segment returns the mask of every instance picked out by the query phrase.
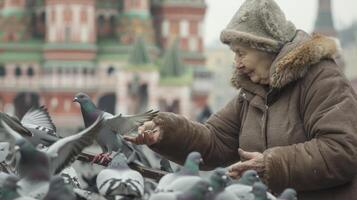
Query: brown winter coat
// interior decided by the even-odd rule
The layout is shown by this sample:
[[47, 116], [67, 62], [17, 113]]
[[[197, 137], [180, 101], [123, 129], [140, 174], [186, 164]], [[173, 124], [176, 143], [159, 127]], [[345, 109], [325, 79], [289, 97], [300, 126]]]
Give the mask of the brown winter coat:
[[220, 166], [227, 166], [240, 160], [237, 151], [238, 146], [247, 151], [257, 151], [263, 153], [266, 170], [264, 176], [265, 181], [274, 192], [281, 192], [284, 188], [291, 187], [297, 189], [300, 200], [313, 199], [357, 199], [357, 179], [354, 179], [357, 165], [357, 97], [346, 78], [331, 58], [336, 51], [335, 42], [325, 37], [316, 35], [311, 37], [300, 30], [292, 41], [285, 45], [271, 67], [271, 90], [253, 83], [243, 76], [234, 81], [234, 85], [241, 89], [238, 95], [221, 110], [212, 116], [204, 125], [190, 121], [183, 117], [168, 113], [161, 113], [154, 121], [160, 125], [164, 133], [159, 143], [153, 145], [152, 149], [181, 164], [188, 153], [195, 150], [202, 153], [205, 164], [205, 170]]

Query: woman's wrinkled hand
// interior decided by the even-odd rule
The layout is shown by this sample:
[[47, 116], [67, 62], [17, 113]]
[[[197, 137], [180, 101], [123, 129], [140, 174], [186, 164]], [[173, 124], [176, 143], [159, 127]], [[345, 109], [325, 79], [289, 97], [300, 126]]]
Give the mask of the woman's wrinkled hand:
[[238, 148], [238, 152], [240, 156], [240, 161], [228, 167], [228, 171], [227, 175], [235, 179], [237, 179], [241, 177], [244, 171], [249, 170], [255, 170], [260, 175], [258, 176], [263, 176], [264, 170], [265, 172], [264, 158], [263, 154], [258, 152], [248, 152]]
[[157, 125], [152, 121], [148, 121], [138, 128], [138, 132], [139, 134], [135, 136], [127, 136], [129, 135], [124, 136], [124, 139], [135, 144], [140, 145], [144, 144], [149, 146], [154, 144], [158, 142], [161, 136], [161, 131], [159, 126]]

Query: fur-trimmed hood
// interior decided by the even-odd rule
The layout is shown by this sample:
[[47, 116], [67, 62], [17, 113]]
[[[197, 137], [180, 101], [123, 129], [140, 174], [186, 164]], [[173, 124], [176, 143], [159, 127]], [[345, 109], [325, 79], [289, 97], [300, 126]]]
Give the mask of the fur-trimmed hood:
[[[297, 31], [297, 34], [291, 42], [286, 43], [272, 64], [270, 71], [270, 86], [273, 88], [282, 88], [286, 85], [296, 80], [305, 76], [308, 72], [310, 67], [319, 62], [323, 59], [333, 59], [333, 55], [337, 53], [337, 46], [335, 41], [329, 37], [318, 34], [311, 36], [303, 31]], [[252, 85], [254, 83], [247, 83], [251, 82], [247, 76], [243, 75], [235, 75], [231, 81], [233, 86], [239, 89], [240, 88], [248, 85]]]

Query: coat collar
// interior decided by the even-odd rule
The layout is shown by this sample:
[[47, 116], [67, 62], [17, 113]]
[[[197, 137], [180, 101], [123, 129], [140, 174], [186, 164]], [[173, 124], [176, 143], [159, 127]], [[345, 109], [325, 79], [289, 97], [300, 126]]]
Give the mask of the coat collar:
[[[292, 82], [305, 76], [308, 72], [309, 68], [323, 59], [330, 58], [332, 59], [337, 50], [336, 44], [334, 40], [326, 36], [315, 34], [311, 36], [302, 31], [297, 31], [297, 33], [293, 40], [284, 45], [280, 52], [272, 64], [270, 72], [270, 87], [274, 89], [280, 89]], [[243, 88], [260, 96], [265, 97], [267, 90], [264, 86], [252, 83], [248, 77], [244, 75], [240, 75], [238, 76], [233, 76], [231, 82], [233, 86], [239, 89]]]

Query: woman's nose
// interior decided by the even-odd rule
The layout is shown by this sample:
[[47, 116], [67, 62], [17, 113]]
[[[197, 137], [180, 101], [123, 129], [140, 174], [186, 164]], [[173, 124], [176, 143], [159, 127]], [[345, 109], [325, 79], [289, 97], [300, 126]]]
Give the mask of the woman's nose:
[[241, 62], [236, 62], [235, 60], [234, 65], [237, 69], [241, 69], [245, 67], [244, 66]]

